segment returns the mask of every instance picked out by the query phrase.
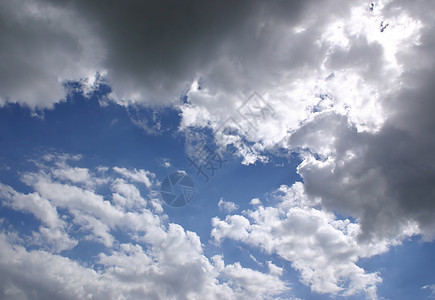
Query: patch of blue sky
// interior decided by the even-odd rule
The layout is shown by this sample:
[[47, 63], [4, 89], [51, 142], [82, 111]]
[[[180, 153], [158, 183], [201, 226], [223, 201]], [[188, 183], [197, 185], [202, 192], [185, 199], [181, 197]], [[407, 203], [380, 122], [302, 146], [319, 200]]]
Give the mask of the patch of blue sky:
[[387, 299], [429, 299], [431, 292], [430, 290], [421, 288], [424, 286], [433, 284], [435, 281], [435, 262], [434, 258], [435, 248], [435, 243], [431, 242], [423, 242], [420, 236], [415, 236], [403, 241], [402, 245], [391, 247], [390, 251], [367, 259], [365, 258], [359, 260], [358, 264], [368, 272], [375, 271], [379, 271], [383, 279], [382, 283], [378, 288], [378, 295]]

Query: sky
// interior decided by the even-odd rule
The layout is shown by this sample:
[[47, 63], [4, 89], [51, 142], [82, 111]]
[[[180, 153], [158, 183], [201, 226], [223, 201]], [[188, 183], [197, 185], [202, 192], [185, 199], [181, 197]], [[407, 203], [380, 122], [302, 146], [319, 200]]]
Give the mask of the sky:
[[0, 299], [435, 299], [435, 117], [435, 86], [435, 0], [382, 0], [373, 2], [358, 0], [225, 1], [71, 0], [0, 0]]

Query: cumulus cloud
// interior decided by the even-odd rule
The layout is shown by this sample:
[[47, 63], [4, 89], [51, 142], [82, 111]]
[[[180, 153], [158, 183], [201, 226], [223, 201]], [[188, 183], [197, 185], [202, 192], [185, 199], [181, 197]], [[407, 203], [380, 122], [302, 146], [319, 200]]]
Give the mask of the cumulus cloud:
[[148, 189], [152, 184], [150, 179], [152, 179], [156, 176], [152, 172], [144, 170], [135, 170], [137, 169], [129, 170], [125, 168], [115, 167], [114, 166], [113, 170], [118, 173], [124, 176], [125, 178], [135, 182], [143, 183]]
[[67, 234], [67, 224], [59, 215], [56, 208], [49, 200], [42, 197], [37, 193], [25, 194], [19, 193], [9, 186], [0, 183], [0, 197], [5, 200], [2, 201], [2, 205], [22, 212], [31, 214], [42, 223], [37, 232], [34, 232], [31, 238], [33, 243], [49, 248], [55, 252], [59, 252], [65, 250], [73, 248], [77, 245], [77, 241]]
[[[252, 210], [244, 211], [242, 215], [229, 215], [223, 220], [215, 217], [212, 221], [213, 226], [212, 235], [218, 243], [224, 239], [232, 239], [259, 248], [268, 253], [273, 253], [292, 263], [293, 268], [300, 272], [302, 282], [310, 286], [313, 291], [320, 293], [328, 293], [346, 296], [364, 293], [369, 297], [375, 297], [376, 287], [382, 280], [378, 273], [368, 273], [356, 264], [361, 257], [369, 257], [387, 251], [389, 246], [398, 242], [389, 240], [379, 240], [374, 243], [359, 241], [357, 237], [361, 229], [361, 225], [347, 219], [341, 220], [320, 207], [318, 201], [306, 195], [302, 183], [296, 183], [292, 187], [281, 186], [274, 194], [276, 205], [267, 207], [259, 206]], [[280, 274], [283, 269], [267, 262], [271, 273]]]
[[[62, 98], [62, 80], [82, 80], [85, 85], [92, 86], [96, 79], [95, 74], [100, 71], [109, 81], [113, 89], [112, 98], [121, 103], [174, 103], [191, 88], [192, 83], [203, 78], [213, 96], [212, 102], [223, 101], [229, 105], [225, 110], [233, 108], [232, 101], [238, 97], [252, 92], [253, 87], [258, 87], [263, 92], [275, 86], [289, 70], [296, 67], [315, 67], [321, 58], [321, 48], [312, 46], [313, 31], [295, 32], [293, 28], [305, 20], [321, 26], [327, 18], [345, 14], [348, 9], [347, 1], [337, 1], [334, 8], [328, 3], [297, 1], [279, 1], [266, 3], [262, 1], [222, 1], [211, 3], [200, 1], [191, 1], [180, 3], [176, 1], [155, 2], [130, 0], [124, 6], [116, 1], [92, 1], [16, 0], [2, 4], [2, 33], [4, 49], [2, 54], [7, 62], [1, 72], [4, 76], [2, 101], [17, 101], [34, 106], [48, 106]], [[206, 97], [197, 95], [195, 102], [207, 101]], [[312, 15], [315, 5], [323, 14]]]
[[42, 108], [49, 107], [64, 98], [65, 94], [62, 84], [67, 80], [84, 80], [88, 77], [88, 82], [95, 78], [96, 71], [101, 70], [99, 62], [103, 59], [102, 55], [104, 51], [97, 37], [90, 34], [87, 22], [83, 16], [65, 7], [58, 6], [42, 1], [12, 0], [14, 1], [0, 1], [0, 20], [1, 42], [0, 54], [3, 62], [0, 68], [0, 104], [7, 102], [18, 102], [29, 106]]
[[289, 289], [281, 281], [276, 281], [277, 277], [282, 274], [277, 274], [273, 272], [266, 274], [250, 269], [244, 268], [238, 263], [228, 265], [224, 266], [223, 258], [219, 256], [214, 256], [213, 260], [218, 269], [222, 271], [222, 277], [229, 279], [230, 285], [235, 292], [236, 298], [243, 297], [254, 298], [261, 294], [266, 299], [270, 299]]
[[[114, 250], [109, 254], [100, 254], [98, 261], [99, 270], [83, 266], [68, 258], [42, 251], [29, 251], [19, 245], [11, 244], [6, 235], [0, 233], [0, 264], [2, 268], [0, 290], [3, 299], [25, 299], [30, 297], [34, 299], [105, 299], [142, 298], [165, 299], [251, 299], [257, 297], [268, 299], [275, 295], [279, 295], [288, 290], [286, 286], [277, 276], [263, 273], [242, 267], [239, 263], [222, 266], [223, 260], [214, 258], [214, 263], [210, 262], [203, 256], [186, 246], [188, 261], [184, 260], [183, 265], [164, 260], [156, 262], [156, 258], [138, 244], [121, 244], [118, 249]], [[216, 275], [221, 280], [229, 283], [221, 284], [217, 283]], [[174, 234], [170, 228], [168, 235]], [[185, 235], [181, 234], [179, 238], [184, 239]]]
[[[98, 172], [84, 168], [83, 174], [89, 174], [91, 181], [101, 185], [84, 185], [79, 181], [65, 180], [60, 170], [75, 170], [78, 157], [63, 155], [52, 155], [36, 162], [38, 170], [22, 174], [22, 179], [33, 192], [29, 193], [20, 192], [8, 185], [0, 184], [0, 196], [3, 205], [18, 212], [30, 214], [42, 224], [38, 230], [29, 233], [21, 232], [12, 225], [0, 233], [0, 259], [1, 273], [0, 293], [4, 299], [103, 299], [142, 298], [165, 299], [251, 299], [255, 296], [267, 299], [289, 293], [288, 284], [279, 278], [282, 274], [277, 266], [271, 266], [269, 274], [243, 267], [240, 263], [226, 264], [220, 255], [210, 259], [205, 256], [199, 236], [177, 224], [167, 223], [167, 216], [160, 211], [154, 212], [154, 205], [149, 205], [147, 200], [154, 198], [152, 190], [148, 189], [143, 197], [136, 187], [117, 175], [148, 174], [146, 170], [129, 171], [120, 167], [113, 175], [102, 178]], [[64, 254], [66, 250], [72, 251], [74, 247], [80, 247], [85, 241], [100, 244], [103, 250], [96, 250], [92, 264], [84, 264]], [[108, 195], [98, 194], [95, 189], [104, 187], [113, 193]], [[121, 242], [114, 233], [123, 233], [130, 240]], [[140, 175], [136, 182], [144, 182]], [[151, 181], [149, 186], [155, 186], [155, 182]]]
[[261, 203], [260, 199], [256, 198], [255, 198], [251, 200], [250, 203], [250, 204], [254, 206], [256, 205], [260, 205]]
[[231, 213], [235, 211], [239, 208], [239, 206], [233, 202], [229, 201], [224, 201], [223, 198], [221, 198], [218, 203], [218, 206], [220, 210], [224, 212]]
[[[249, 70], [261, 70], [262, 77], [271, 86], [253, 80], [263, 99], [274, 111], [273, 118], [259, 117], [261, 126], [253, 129], [250, 119], [239, 113], [249, 93], [229, 93], [229, 89], [215, 87], [213, 81], [200, 80], [188, 93], [192, 103], [185, 105], [186, 118], [181, 126], [209, 126], [214, 130], [217, 143], [224, 146], [246, 140], [252, 152], [236, 147], [246, 163], [254, 163], [262, 157], [251, 153], [260, 150], [256, 153], [297, 151], [303, 159], [297, 170], [303, 179], [305, 192], [313, 198], [318, 197], [325, 209], [359, 219], [361, 227], [360, 239], [400, 239], [411, 234], [422, 234], [424, 239], [432, 240], [434, 236], [434, 161], [432, 154], [434, 147], [433, 119], [430, 113], [433, 109], [433, 64], [433, 19], [428, 18], [428, 12], [435, 10], [433, 3], [421, 0], [420, 5], [407, 4], [403, 1], [379, 1], [372, 11], [365, 3], [333, 5], [335, 11], [328, 14], [332, 9], [323, 3], [314, 8], [308, 2], [309, 13], [303, 10], [298, 12], [305, 17], [279, 28], [278, 23], [266, 23], [284, 38], [274, 41], [275, 49], [266, 52], [282, 59], [297, 60], [301, 63], [285, 64], [283, 60], [280, 65], [288, 67], [290, 71], [275, 65], [259, 67], [265, 60], [245, 66], [242, 62], [238, 65], [249, 75]], [[238, 124], [230, 135], [222, 134], [219, 130], [229, 114]], [[304, 46], [309, 40], [311, 44], [306, 52], [300, 53], [294, 47]], [[384, 21], [390, 25], [384, 31], [379, 30], [379, 24]], [[268, 70], [274, 70], [277, 78], [268, 77]], [[237, 76], [240, 88], [246, 76]], [[196, 120], [192, 116], [195, 109], [199, 112]], [[309, 16], [319, 16], [318, 20], [310, 20]], [[222, 106], [213, 101], [227, 104]]]
[[112, 185], [113, 194], [112, 197], [114, 202], [120, 207], [124, 209], [133, 210], [137, 210], [142, 208], [146, 206], [146, 200], [142, 198], [140, 192], [133, 184], [129, 184], [125, 182], [125, 181], [121, 179], [117, 179]]
[[[385, 41], [380, 41], [385, 56], [391, 52], [394, 63], [387, 59], [389, 67], [396, 68], [395, 85], [383, 90], [378, 88], [376, 100], [382, 111], [383, 118], [375, 131], [364, 131], [354, 122], [350, 123], [351, 116], [333, 112], [321, 113], [295, 131], [289, 138], [289, 147], [303, 146], [310, 151], [302, 153], [303, 161], [297, 170], [304, 180], [306, 192], [312, 196], [321, 197], [323, 205], [332, 211], [336, 210], [360, 219], [363, 231], [361, 238], [400, 238], [401, 234], [422, 233], [425, 239], [430, 240], [434, 237], [433, 222], [435, 210], [433, 205], [434, 189], [431, 183], [435, 179], [433, 152], [434, 146], [433, 120], [427, 113], [433, 109], [432, 97], [434, 72], [428, 70], [434, 63], [433, 57], [427, 57], [427, 49], [433, 45], [432, 20], [428, 20], [426, 13], [402, 2], [391, 1], [382, 8], [385, 16], [398, 22], [391, 29], [396, 30], [409, 23], [404, 35], [394, 33]], [[417, 58], [425, 60], [426, 68], [416, 63]], [[363, 116], [366, 110], [362, 107], [354, 112]], [[424, 10], [434, 10], [433, 4], [428, 4]], [[368, 77], [363, 80], [373, 86]], [[390, 80], [383, 77], [382, 82], [386, 83]], [[403, 43], [397, 44], [401, 38]]]

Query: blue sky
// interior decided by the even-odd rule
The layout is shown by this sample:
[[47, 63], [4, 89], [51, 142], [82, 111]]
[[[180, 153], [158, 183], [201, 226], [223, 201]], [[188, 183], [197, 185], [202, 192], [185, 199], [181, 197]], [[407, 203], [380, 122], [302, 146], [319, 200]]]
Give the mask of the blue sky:
[[[433, 2], [420, 0], [413, 4], [398, 0], [371, 2], [326, 1], [250, 2], [166, 2], [130, 1], [124, 6], [115, 1], [92, 1], [0, 0], [0, 182], [0, 294], [2, 299], [431, 299], [435, 298], [435, 193], [433, 97]], [[190, 204], [174, 208], [164, 202], [159, 190], [166, 177], [177, 172], [191, 178], [196, 190]]]

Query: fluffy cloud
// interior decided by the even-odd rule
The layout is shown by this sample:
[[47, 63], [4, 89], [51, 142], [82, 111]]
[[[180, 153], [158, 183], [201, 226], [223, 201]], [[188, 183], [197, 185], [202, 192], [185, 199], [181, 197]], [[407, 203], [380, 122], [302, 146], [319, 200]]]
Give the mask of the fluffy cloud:
[[13, 0], [0, 2], [1, 45], [0, 54], [3, 62], [0, 68], [0, 104], [10, 101], [29, 105], [31, 107], [48, 107], [64, 98], [65, 94], [62, 84], [65, 80], [80, 80], [88, 78], [88, 84], [93, 80], [103, 58], [101, 55], [104, 51], [96, 36], [89, 34], [88, 23], [82, 16], [64, 7], [52, 5], [43, 1], [33, 1]]
[[[361, 228], [357, 239], [374, 242], [380, 240], [399, 241], [408, 235], [421, 234], [427, 241], [434, 238], [434, 196], [435, 163], [432, 154], [435, 149], [434, 122], [431, 113], [433, 109], [433, 55], [433, 22], [428, 12], [435, 12], [434, 4], [426, 1], [418, 1], [419, 5], [396, 1], [378, 1], [371, 12], [366, 3], [343, 5], [332, 14], [324, 13], [323, 3], [309, 12], [314, 16], [318, 10], [322, 15], [317, 22], [306, 16], [287, 28], [287, 35], [275, 43], [276, 50], [286, 49], [289, 59], [297, 57], [302, 65], [292, 65], [291, 72], [285, 72], [279, 67], [272, 68], [281, 80], [270, 80], [277, 88], [260, 90], [265, 103], [273, 109], [273, 117], [264, 117], [257, 113], [258, 128], [253, 128], [251, 118], [233, 111], [246, 105], [241, 93], [227, 95], [225, 89], [215, 89], [212, 82], [205, 82], [201, 88], [191, 89], [188, 94], [192, 100], [185, 108], [188, 117], [182, 125], [210, 126], [214, 130], [217, 143], [224, 146], [246, 140], [251, 150], [263, 155], [268, 152], [277, 153], [297, 151], [302, 159], [297, 171], [303, 179], [305, 193], [313, 198], [319, 198], [323, 209], [358, 219]], [[284, 41], [286, 37], [293, 41], [311, 41], [310, 51], [294, 57], [293, 46], [281, 49], [278, 45], [290, 45]], [[233, 115], [237, 125], [232, 127], [230, 135], [220, 133], [223, 115]], [[239, 155], [244, 156], [247, 163], [253, 163], [260, 158], [237, 146]], [[228, 220], [243, 235], [246, 220], [237, 218]], [[193, 120], [191, 112], [196, 106], [203, 119], [208, 115], [213, 116], [210, 120]], [[268, 67], [261, 68], [257, 65], [266, 80]], [[229, 105], [219, 106], [213, 104], [213, 100], [225, 102]], [[380, 24], [390, 24], [383, 31]], [[275, 53], [280, 59], [286, 55]], [[265, 86], [256, 82], [258, 87]]]
[[277, 277], [282, 273], [275, 273], [276, 269], [271, 270], [270, 274], [266, 274], [250, 269], [244, 268], [238, 263], [227, 265], [225, 266], [221, 256], [213, 256], [213, 261], [222, 274], [221, 276], [229, 281], [229, 285], [235, 292], [236, 299], [246, 297], [250, 299], [258, 297], [258, 295], [262, 295], [263, 298], [275, 298], [281, 293], [289, 289], [284, 285], [282, 281], [276, 281]]
[[73, 248], [77, 245], [77, 241], [69, 236], [66, 231], [67, 227], [67, 223], [61, 219], [57, 212], [56, 207], [51, 204], [50, 201], [42, 197], [37, 193], [25, 194], [19, 193], [9, 186], [0, 183], [0, 197], [4, 200], [2, 204], [15, 210], [21, 211], [25, 213], [30, 213], [42, 223], [37, 232], [33, 232], [31, 239], [32, 243], [49, 248], [55, 252], [59, 252], [65, 250]]
[[[8, 46], [3, 48], [2, 55], [7, 63], [2, 68], [2, 102], [15, 101], [41, 107], [49, 106], [63, 97], [61, 82], [68, 80], [81, 80], [88, 87], [96, 83], [96, 72], [102, 73], [111, 83], [113, 90], [112, 98], [121, 103], [140, 103], [175, 102], [190, 89], [192, 83], [203, 78], [214, 96], [212, 102], [222, 101], [230, 105], [224, 110], [233, 108], [232, 100], [251, 92], [255, 86], [263, 92], [277, 87], [276, 83], [296, 77], [299, 71], [289, 72], [293, 68], [319, 67], [323, 47], [312, 47], [313, 31], [295, 32], [294, 28], [304, 26], [306, 22], [321, 26], [330, 18], [346, 14], [348, 9], [347, 1], [339, 1], [335, 4], [300, 1], [278, 1], [274, 2], [252, 1], [222, 1], [211, 3], [200, 1], [179, 2], [175, 1], [160, 2], [131, 0], [122, 5], [117, 1], [79, 1], [15, 0], [2, 4], [2, 44]], [[208, 100], [200, 95], [195, 97], [197, 103]], [[321, 14], [314, 14], [313, 9], [318, 9]], [[291, 76], [282, 76], [292, 72]]]
[[[307, 155], [302, 164], [298, 167], [298, 171], [304, 179], [305, 188], [308, 193], [313, 196], [321, 197], [323, 205], [331, 210], [337, 210], [344, 214], [359, 218], [361, 222], [363, 231], [362, 237], [366, 238], [377, 237], [400, 237], [402, 232], [423, 233], [425, 237], [429, 239], [433, 238], [432, 223], [434, 211], [432, 203], [434, 195], [433, 187], [427, 182], [434, 178], [433, 168], [427, 166], [433, 159], [424, 153], [434, 146], [417, 140], [405, 132], [387, 125], [376, 135], [360, 133], [341, 124], [330, 134], [336, 138], [332, 144], [334, 151], [332, 156], [323, 161], [315, 159], [312, 155]], [[323, 119], [310, 124], [312, 129], [323, 127]], [[347, 121], [340, 117], [334, 116], [327, 116], [335, 122], [342, 123]], [[314, 150], [317, 147], [308, 141], [308, 145]], [[416, 153], [422, 153], [423, 157]], [[425, 150], [420, 149], [425, 146]]]
[[[250, 299], [254, 296], [269, 299], [288, 290], [284, 283], [274, 274], [267, 274], [241, 267], [240, 263], [225, 265], [221, 257], [215, 257], [212, 264], [206, 258], [195, 251], [187, 242], [185, 233], [170, 228], [168, 234], [171, 239], [178, 238], [188, 252], [182, 264], [165, 260], [157, 261], [158, 258], [137, 244], [121, 244], [117, 250], [113, 250], [110, 254], [100, 254], [98, 259], [97, 270], [81, 265], [70, 259], [43, 251], [29, 251], [19, 245], [12, 244], [4, 234], [0, 234], [0, 264], [2, 268], [0, 290], [3, 299], [48, 299], [118, 299], [141, 298], [166, 299]], [[218, 284], [217, 277], [226, 283]], [[164, 248], [159, 249], [165, 253]]]
[[[282, 186], [273, 193], [275, 205], [266, 207], [258, 206], [253, 210], [244, 211], [242, 215], [229, 215], [223, 220], [215, 217], [212, 222], [213, 226], [212, 235], [217, 242], [227, 238], [239, 241], [259, 248], [268, 253], [275, 253], [291, 263], [293, 268], [300, 272], [302, 282], [310, 286], [314, 292], [337, 294], [347, 296], [364, 292], [370, 298], [376, 298], [376, 285], [382, 281], [378, 273], [368, 273], [356, 264], [361, 257], [369, 257], [387, 251], [389, 246], [398, 242], [393, 240], [378, 240], [374, 242], [359, 241], [358, 236], [361, 230], [360, 224], [347, 220], [337, 219], [334, 215], [319, 207], [319, 201], [311, 198], [305, 194], [301, 183], [296, 183], [292, 187]], [[269, 263], [270, 271], [279, 274], [283, 270]]]
[[0, 262], [2, 269], [1, 275], [2, 279], [0, 285], [2, 298], [9, 299], [26, 299], [30, 298], [38, 299], [55, 298], [74, 299], [92, 299], [93, 295], [100, 293], [107, 296], [110, 295], [110, 285], [104, 290], [97, 272], [86, 268], [66, 258], [43, 251], [27, 251], [23, 246], [11, 244], [5, 235], [1, 233], [0, 238]]
[[150, 179], [154, 178], [155, 175], [151, 172], [144, 170], [139, 170], [133, 169], [135, 170], [129, 170], [125, 168], [115, 167], [114, 166], [113, 170], [118, 173], [122, 175], [126, 178], [134, 182], [138, 182], [143, 183], [148, 189], [152, 184]]
[[[434, 195], [433, 181], [435, 177], [434, 160], [431, 154], [435, 148], [433, 128], [435, 124], [429, 113], [433, 108], [433, 84], [434, 72], [427, 69], [432, 67], [435, 61], [426, 55], [429, 48], [433, 45], [432, 20], [428, 20], [426, 13], [415, 7], [401, 2], [392, 1], [385, 6], [383, 11], [388, 18], [398, 21], [408, 22], [410, 28], [419, 29], [404, 40], [400, 46], [395, 48], [394, 57], [398, 73], [394, 80], [396, 86], [378, 91], [377, 103], [383, 110], [384, 119], [376, 131], [362, 131], [357, 125], [349, 126], [349, 116], [345, 117], [335, 112], [320, 114], [299, 128], [289, 139], [289, 147], [300, 145], [324, 157], [320, 160], [307, 152], [303, 154], [304, 162], [298, 167], [299, 174], [303, 177], [307, 194], [322, 198], [322, 204], [330, 210], [336, 210], [360, 219], [363, 231], [362, 238], [400, 238], [402, 233], [422, 233], [424, 238], [430, 240], [434, 238], [433, 223], [435, 211], [433, 204]], [[382, 45], [385, 53], [394, 44], [395, 34]], [[433, 4], [427, 4], [425, 11], [434, 9]], [[416, 60], [425, 60], [426, 66], [419, 65]], [[392, 30], [401, 24], [393, 24]]]
[[235, 211], [239, 208], [239, 206], [233, 202], [229, 201], [224, 201], [223, 198], [221, 198], [218, 203], [218, 206], [220, 210], [226, 212], [231, 213]]
[[[109, 168], [98, 168], [105, 171], [104, 176], [87, 168], [81, 168], [79, 174], [89, 174], [89, 180], [96, 184], [85, 184], [79, 181], [73, 181], [63, 170], [75, 170], [78, 157], [65, 155], [52, 155], [36, 162], [37, 171], [24, 173], [21, 178], [33, 192], [22, 193], [7, 185], [0, 183], [0, 196], [3, 205], [18, 212], [30, 214], [42, 224], [37, 230], [29, 233], [21, 232], [11, 224], [0, 235], [0, 261], [1, 273], [0, 296], [5, 299], [118, 299], [141, 298], [166, 299], [250, 299], [254, 296], [267, 299], [289, 293], [286, 283], [279, 278], [283, 274], [277, 266], [269, 265], [270, 273], [264, 273], [244, 267], [239, 263], [225, 264], [222, 256], [216, 256], [210, 259], [203, 254], [203, 246], [197, 234], [186, 230], [180, 225], [167, 222], [167, 216], [158, 211], [147, 201], [154, 198], [152, 190], [148, 189], [144, 198], [135, 186], [115, 175], [119, 174], [143, 183], [142, 177], [127, 176], [133, 174], [151, 174], [144, 170], [129, 171], [121, 168], [113, 168], [112, 177], [108, 172]], [[79, 247], [86, 241], [101, 244], [104, 250], [97, 250], [94, 255], [95, 261], [84, 264], [64, 254], [64, 250], [74, 251], [74, 247]], [[123, 242], [117, 240], [115, 233], [122, 232], [129, 241]], [[113, 193], [108, 195], [101, 195], [95, 191], [104, 188]], [[150, 186], [155, 186], [156, 182], [150, 181]]]

